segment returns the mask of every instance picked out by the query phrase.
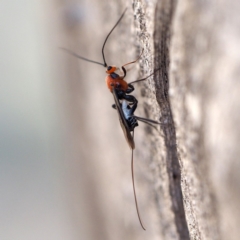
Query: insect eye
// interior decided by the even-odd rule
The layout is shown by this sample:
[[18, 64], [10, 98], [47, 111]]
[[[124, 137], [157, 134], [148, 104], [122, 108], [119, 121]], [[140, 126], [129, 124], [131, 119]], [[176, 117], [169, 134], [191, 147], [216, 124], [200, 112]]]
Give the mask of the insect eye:
[[115, 72], [113, 71], [116, 71], [116, 67], [114, 66], [108, 66], [106, 72], [106, 73], [110, 74]]

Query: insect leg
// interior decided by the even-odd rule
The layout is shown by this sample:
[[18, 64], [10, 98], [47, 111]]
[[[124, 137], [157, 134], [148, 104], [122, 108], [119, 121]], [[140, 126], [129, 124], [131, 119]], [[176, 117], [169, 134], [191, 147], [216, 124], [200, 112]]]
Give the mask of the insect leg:
[[130, 95], [124, 94], [122, 98], [126, 100], [134, 105], [136, 105], [137, 108], [138, 100], [132, 95]]
[[135, 60], [131, 62], [125, 64], [121, 67], [124, 73], [123, 77], [124, 79], [126, 75], [126, 71], [125, 66], [130, 65], [128, 64], [132, 64], [138, 61], [141, 57], [143, 53], [143, 48], [142, 51], [138, 58]]
[[134, 91], [135, 89], [133, 85], [132, 84], [128, 84], [128, 89], [126, 91], [127, 95], [128, 94]]
[[[137, 105], [138, 101], [133, 95], [129, 95], [125, 93], [128, 93], [127, 91], [125, 92], [124, 91], [115, 89], [116, 91], [116, 92], [118, 99], [122, 99], [120, 100], [124, 99], [128, 101], [130, 103], [128, 104], [134, 105], [136, 104]], [[135, 110], [136, 108], [137, 107], [136, 105]], [[133, 89], [132, 92], [134, 89], [133, 87]]]

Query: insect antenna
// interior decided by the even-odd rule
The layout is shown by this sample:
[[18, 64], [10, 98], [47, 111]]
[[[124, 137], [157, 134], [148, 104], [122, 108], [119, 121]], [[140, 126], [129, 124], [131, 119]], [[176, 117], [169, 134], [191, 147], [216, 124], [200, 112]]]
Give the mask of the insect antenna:
[[127, 8], [126, 8], [119, 19], [111, 30], [108, 34], [103, 44], [102, 50], [102, 54], [104, 63], [104, 66], [107, 67], [107, 64], [105, 59], [104, 50], [105, 45], [109, 37], [113, 31], [120, 22], [122, 19], [124, 15], [127, 10]]
[[[139, 220], [140, 223], [142, 228], [144, 229], [142, 230], [146, 230], [144, 226], [143, 225], [140, 215], [138, 207], [137, 199], [136, 194], [135, 188], [134, 175], [134, 170], [133, 157], [133, 153], [134, 149], [132, 147], [131, 162], [131, 166], [132, 180], [134, 195], [135, 202], [137, 213]], [[134, 130], [132, 135], [133, 137], [134, 139]]]
[[60, 47], [60, 49], [61, 49], [67, 52], [71, 55], [83, 60], [89, 62], [101, 65], [101, 66], [105, 67], [105, 64], [92, 60], [88, 59], [77, 54], [73, 52], [72, 51], [65, 48]]
[[78, 58], [88, 62], [94, 63], [100, 65], [104, 67], [107, 67], [107, 64], [105, 59], [104, 50], [105, 45], [109, 37], [113, 31], [122, 19], [127, 9], [128, 8], [126, 8], [117, 22], [111, 30], [107, 36], [103, 44], [102, 50], [102, 54], [104, 63], [102, 63], [92, 60], [89, 59], [75, 53], [70, 50], [69, 50], [65, 48], [60, 47], [60, 49], [61, 49]]

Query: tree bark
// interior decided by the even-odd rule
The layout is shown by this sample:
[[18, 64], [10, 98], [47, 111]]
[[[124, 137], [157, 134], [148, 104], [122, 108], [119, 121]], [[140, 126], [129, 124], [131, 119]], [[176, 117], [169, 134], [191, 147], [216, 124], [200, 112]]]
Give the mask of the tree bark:
[[106, 58], [109, 65], [113, 64], [120, 66], [137, 58], [143, 48], [144, 52], [139, 62], [127, 75], [128, 82], [150, 75], [154, 71], [159, 70], [144, 83], [136, 85], [136, 95], [139, 102], [137, 115], [159, 120], [161, 125], [157, 131], [147, 126], [137, 127], [135, 136], [136, 146], [135, 157], [136, 163], [135, 178], [140, 210], [147, 232], [141, 230], [135, 210], [130, 173], [130, 153], [121, 131], [116, 113], [110, 107], [113, 103], [113, 99], [103, 83], [105, 68], [75, 59], [71, 56], [65, 56], [67, 68], [68, 103], [65, 105], [69, 115], [69, 136], [72, 154], [69, 158], [69, 188], [68, 193], [77, 239], [177, 239], [181, 240], [196, 239], [225, 239], [232, 240], [239, 239], [238, 223], [240, 218], [239, 197], [239, 136], [240, 100], [239, 72], [240, 54], [239, 41], [240, 37], [239, 0], [230, 0], [227, 4], [222, 1], [176, 1], [172, 0], [148, 1], [133, 0], [132, 2], [118, 1], [92, 1], [94, 8], [87, 4], [81, 5], [83, 18], [76, 22], [72, 20], [75, 2], [68, 6], [64, 31], [67, 37], [63, 45], [80, 54], [94, 60], [101, 61], [101, 47], [104, 39], [125, 8], [128, 7], [125, 17], [114, 31], [106, 45]]

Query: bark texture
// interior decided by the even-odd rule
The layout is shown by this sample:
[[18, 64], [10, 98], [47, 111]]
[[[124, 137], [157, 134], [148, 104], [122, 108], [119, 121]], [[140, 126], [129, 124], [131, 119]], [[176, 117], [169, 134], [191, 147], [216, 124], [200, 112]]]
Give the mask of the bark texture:
[[139, 0], [127, 1], [92, 1], [91, 4], [83, 2], [80, 6], [82, 14], [80, 20], [73, 18], [77, 3], [73, 1], [64, 7], [65, 19], [65, 40], [63, 45], [93, 60], [101, 61], [101, 46], [106, 35], [127, 6], [127, 14], [108, 40], [106, 47], [107, 64], [120, 66], [137, 58], [143, 48], [144, 52], [139, 62], [127, 75], [129, 82], [151, 74], [154, 70], [159, 69], [147, 82], [136, 85], [136, 96], [140, 102], [136, 115], [159, 120], [161, 124], [157, 131], [146, 126], [141, 126], [136, 129], [135, 174], [140, 211], [147, 230], [146, 232], [141, 230], [135, 210], [130, 173], [130, 152], [122, 134], [116, 114], [110, 107], [114, 100], [104, 85], [104, 68], [65, 55], [65, 62], [67, 66], [67, 90], [69, 95], [66, 104], [69, 116], [69, 143], [71, 155], [69, 163], [69, 204], [76, 233], [76, 239], [149, 239], [185, 240], [192, 239], [205, 239], [214, 240], [222, 239], [235, 240], [239, 239], [238, 223], [240, 219], [239, 196], [240, 171], [239, 156], [240, 129], [238, 125], [240, 118], [240, 89], [239, 74], [240, 52], [239, 44], [240, 36], [240, 2], [236, 0], [225, 1], [177, 0], [147, 1]]

